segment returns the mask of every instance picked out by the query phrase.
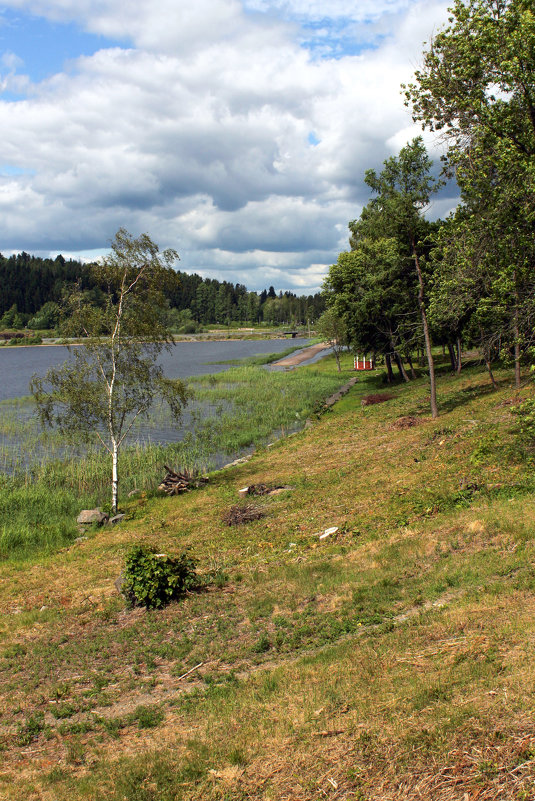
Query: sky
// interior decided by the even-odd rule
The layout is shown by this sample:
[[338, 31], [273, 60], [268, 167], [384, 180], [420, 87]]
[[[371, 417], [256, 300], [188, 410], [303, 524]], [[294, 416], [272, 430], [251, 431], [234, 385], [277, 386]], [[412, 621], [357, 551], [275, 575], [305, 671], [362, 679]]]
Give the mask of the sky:
[[[306, 295], [319, 289], [330, 264], [348, 247], [348, 222], [358, 217], [370, 194], [363, 180], [366, 168], [380, 169], [383, 161], [421, 132], [404, 105], [400, 84], [407, 81], [421, 62], [424, 45], [446, 21], [448, 1], [440, 0], [158, 0], [0, 0], [0, 252], [6, 255], [23, 250], [35, 254], [91, 259], [103, 254], [120, 226], [134, 235], [147, 232], [161, 248], [172, 247], [180, 253], [179, 270], [246, 285], [252, 291], [269, 286]], [[450, 184], [435, 201], [430, 216], [445, 216], [456, 204], [457, 189]], [[427, 134], [424, 138], [432, 156], [438, 158], [440, 145]]]

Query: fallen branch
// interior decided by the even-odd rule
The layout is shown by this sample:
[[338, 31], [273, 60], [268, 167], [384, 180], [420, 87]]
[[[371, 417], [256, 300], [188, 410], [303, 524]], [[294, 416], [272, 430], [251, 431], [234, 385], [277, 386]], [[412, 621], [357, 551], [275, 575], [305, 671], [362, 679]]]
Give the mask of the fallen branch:
[[177, 678], [177, 681], [179, 681], [192, 673], [204, 665], [204, 662], [201, 662]]
[[266, 514], [264, 510], [252, 504], [245, 505], [235, 504], [222, 516], [223, 521], [229, 526], [241, 525], [261, 518]]
[[327, 731], [315, 732], [314, 731], [313, 736], [318, 737], [327, 738], [325, 737], [337, 736], [341, 734], [345, 733], [345, 730], [325, 730]]
[[166, 465], [164, 465], [167, 473], [164, 479], [157, 489], [171, 496], [196, 488], [207, 482], [207, 478], [186, 472], [180, 473], [176, 472]]

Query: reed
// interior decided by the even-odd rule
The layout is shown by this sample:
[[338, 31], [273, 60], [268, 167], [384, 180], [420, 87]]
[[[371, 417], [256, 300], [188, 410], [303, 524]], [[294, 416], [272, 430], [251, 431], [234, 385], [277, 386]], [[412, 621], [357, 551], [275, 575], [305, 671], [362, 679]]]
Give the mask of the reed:
[[[311, 368], [302, 368], [298, 371], [273, 373], [254, 365], [247, 364], [222, 373], [190, 379], [195, 398], [184, 415], [182, 427], [177, 429], [161, 407], [155, 405], [150, 419], [134, 431], [132, 441], [122, 449], [120, 460], [120, 491], [123, 504], [132, 490], [154, 491], [163, 476], [163, 464], [170, 464], [179, 469], [205, 473], [220, 467], [229, 460], [266, 444], [269, 440], [298, 430], [320, 402], [339, 387], [345, 379], [338, 375]], [[111, 465], [109, 455], [97, 446], [68, 441], [58, 431], [44, 432], [40, 430], [31, 399], [0, 403], [0, 559], [25, 559], [66, 545], [78, 535], [75, 523], [77, 513], [82, 507], [98, 506], [108, 508]], [[169, 441], [163, 444], [155, 440], [163, 436]]]

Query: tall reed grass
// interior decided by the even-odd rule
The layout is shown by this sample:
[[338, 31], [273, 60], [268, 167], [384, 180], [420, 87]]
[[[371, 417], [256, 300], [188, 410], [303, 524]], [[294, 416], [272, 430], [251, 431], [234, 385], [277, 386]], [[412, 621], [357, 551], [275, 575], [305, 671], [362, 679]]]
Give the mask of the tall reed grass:
[[[178, 469], [206, 472], [221, 466], [226, 461], [265, 444], [271, 438], [298, 430], [319, 402], [337, 389], [344, 380], [338, 374], [306, 368], [289, 372], [269, 372], [259, 366], [247, 365], [222, 373], [189, 379], [195, 397], [184, 418], [182, 427], [176, 428], [157, 405], [149, 422], [135, 432], [136, 440], [123, 448], [120, 457], [120, 493], [123, 500], [131, 490], [154, 491], [163, 476], [163, 464], [169, 464]], [[95, 446], [85, 448], [79, 443], [69, 442], [57, 432], [42, 432], [39, 428], [31, 401], [27, 399], [22, 403], [3, 402], [0, 406], [0, 560], [27, 558], [51, 551], [70, 543], [78, 535], [74, 519], [81, 508], [98, 505], [105, 508], [109, 501], [111, 465], [108, 454]]]

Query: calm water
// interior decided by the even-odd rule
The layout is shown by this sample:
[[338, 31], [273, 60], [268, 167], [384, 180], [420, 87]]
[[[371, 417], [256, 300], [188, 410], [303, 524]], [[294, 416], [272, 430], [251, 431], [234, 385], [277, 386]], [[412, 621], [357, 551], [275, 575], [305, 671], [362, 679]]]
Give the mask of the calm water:
[[[286, 339], [251, 341], [241, 340], [190, 342], [179, 342], [172, 346], [171, 350], [162, 352], [159, 361], [167, 378], [181, 378], [218, 372], [228, 369], [227, 365], [215, 365], [208, 362], [238, 359], [270, 353], [280, 353], [287, 349], [292, 343]], [[0, 350], [0, 401], [23, 396], [29, 394], [29, 381], [35, 373], [43, 376], [50, 367], [58, 366], [70, 357], [68, 349], [62, 346], [15, 347], [2, 346]], [[298, 345], [305, 347], [310, 340], [300, 340]]]
[[[72, 356], [66, 347], [52, 346], [4, 348], [0, 350], [0, 400], [8, 403], [0, 403], [0, 474], [23, 472], [35, 465], [52, 459], [84, 455], [85, 447], [76, 448], [54, 433], [42, 429], [37, 420], [32, 400], [28, 399], [11, 403], [12, 399], [28, 397], [28, 384], [33, 374], [44, 375], [49, 368], [60, 365]], [[160, 361], [168, 378], [183, 378], [228, 370], [229, 364], [209, 364], [216, 361], [232, 360], [270, 353], [281, 353], [289, 347], [289, 340], [184, 342], [176, 343], [170, 351], [162, 353]], [[172, 418], [167, 409], [155, 404], [149, 417], [137, 420], [127, 439], [127, 443], [146, 445], [150, 443], [161, 444], [177, 443], [196, 433], [199, 422], [231, 411], [232, 402], [214, 404], [192, 399], [185, 408], [179, 426]], [[229, 459], [223, 454], [215, 453], [210, 456], [210, 467], [219, 467]], [[299, 340], [299, 345], [305, 347], [310, 340]]]

